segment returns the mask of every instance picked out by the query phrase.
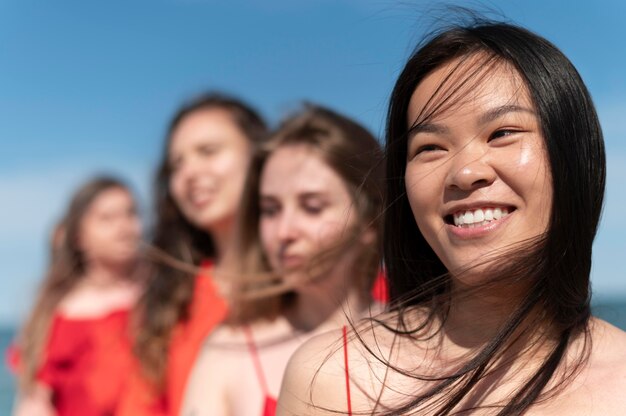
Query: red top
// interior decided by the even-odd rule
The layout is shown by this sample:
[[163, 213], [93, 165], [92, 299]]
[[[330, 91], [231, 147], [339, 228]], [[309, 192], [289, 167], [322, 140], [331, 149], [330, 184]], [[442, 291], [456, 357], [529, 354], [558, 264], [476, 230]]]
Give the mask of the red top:
[[344, 325], [342, 329], [343, 341], [344, 362], [344, 366], [346, 385], [347, 409], [347, 415], [352, 416], [351, 396], [350, 389], [349, 363], [348, 356], [348, 344], [347, 331], [347, 327]]
[[97, 318], [77, 319], [65, 317], [59, 314], [55, 315], [49, 332], [47, 344], [44, 352], [43, 363], [36, 376], [37, 380], [51, 388], [53, 403], [59, 416], [100, 416], [113, 414], [126, 380], [131, 363], [130, 344], [128, 333], [129, 310], [119, 310]]
[[380, 268], [372, 287], [371, 291], [372, 297], [374, 300], [383, 304], [387, 304], [389, 300], [389, 296], [388, 281], [386, 274], [385, 268]]
[[168, 415], [177, 416], [180, 410], [186, 386], [191, 370], [201, 346], [207, 335], [227, 316], [227, 303], [220, 295], [210, 276], [212, 263], [203, 263], [201, 272], [196, 276], [193, 296], [188, 320], [177, 324], [172, 333], [165, 378], [165, 389], [164, 393], [158, 393], [152, 384], [141, 376], [138, 363], [135, 363], [135, 368], [128, 387], [125, 391], [116, 416], [145, 416]]
[[247, 345], [252, 358], [258, 380], [264, 396], [263, 408], [261, 415], [264, 416], [275, 416], [277, 409], [277, 399], [270, 394], [267, 382], [256, 344], [254, 340], [252, 331], [249, 326], [244, 326], [243, 329]]

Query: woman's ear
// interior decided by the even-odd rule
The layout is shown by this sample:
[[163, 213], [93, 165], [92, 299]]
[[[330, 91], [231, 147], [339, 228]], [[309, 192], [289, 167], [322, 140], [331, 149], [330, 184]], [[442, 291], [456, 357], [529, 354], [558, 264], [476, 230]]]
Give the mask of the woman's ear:
[[377, 235], [376, 231], [373, 227], [369, 226], [362, 230], [359, 237], [359, 242], [365, 246], [372, 245], [376, 244], [377, 240]]

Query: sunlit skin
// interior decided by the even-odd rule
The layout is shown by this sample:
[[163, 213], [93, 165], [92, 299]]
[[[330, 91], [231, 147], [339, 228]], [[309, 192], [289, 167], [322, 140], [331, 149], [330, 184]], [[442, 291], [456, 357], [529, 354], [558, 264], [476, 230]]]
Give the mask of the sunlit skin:
[[126, 189], [118, 188], [112, 188], [104, 191], [94, 199], [81, 221], [79, 233], [79, 244], [87, 261], [92, 262], [122, 263], [135, 261], [141, 234], [141, 227], [133, 198]]
[[[501, 64], [497, 70], [489, 74], [488, 79], [480, 84], [463, 87], [458, 91], [461, 101], [413, 129], [409, 136], [405, 182], [409, 201], [417, 224], [426, 240], [449, 271], [455, 272], [497, 256], [517, 243], [540, 236], [547, 230], [552, 197], [551, 175], [538, 118], [527, 91], [517, 72]], [[435, 71], [424, 79], [412, 95], [407, 116], [407, 124], [412, 127], [440, 84], [457, 62], [454, 62]], [[490, 218], [497, 209], [504, 213], [501, 218], [469, 226], [454, 225], [454, 215], [462, 216], [479, 211], [477, 221], [486, 213]], [[477, 276], [485, 269], [477, 266], [468, 276]], [[455, 88], [453, 75], [449, 88]]]
[[172, 172], [170, 179], [170, 191], [176, 203], [186, 218], [196, 226], [213, 234], [218, 250], [222, 249], [220, 235], [229, 235], [239, 202], [249, 161], [250, 146], [249, 141], [236, 124], [231, 114], [223, 109], [206, 109], [195, 111], [184, 117], [172, 133], [168, 155], [170, 165]]
[[281, 274], [286, 271], [304, 267], [314, 254], [331, 246], [341, 240], [342, 235], [354, 225], [355, 219], [352, 213], [352, 199], [342, 179], [312, 150], [303, 145], [283, 147], [275, 151], [266, 162], [261, 176], [260, 191], [260, 222], [259, 227], [261, 242], [272, 269]]

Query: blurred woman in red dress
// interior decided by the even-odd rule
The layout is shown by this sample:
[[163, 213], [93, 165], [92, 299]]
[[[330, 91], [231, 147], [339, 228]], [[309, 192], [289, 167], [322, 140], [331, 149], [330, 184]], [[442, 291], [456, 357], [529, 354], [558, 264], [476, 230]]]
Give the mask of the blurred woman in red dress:
[[15, 416], [85, 416], [114, 414], [132, 360], [128, 327], [129, 314], [141, 291], [141, 284], [135, 279], [138, 263], [138, 247], [141, 235], [141, 227], [133, 196], [125, 184], [114, 178], [99, 177], [86, 183], [76, 192], [62, 221], [61, 230], [55, 230], [54, 245], [49, 271], [42, 285], [35, 305], [17, 343], [19, 386], [19, 394], [14, 411]]

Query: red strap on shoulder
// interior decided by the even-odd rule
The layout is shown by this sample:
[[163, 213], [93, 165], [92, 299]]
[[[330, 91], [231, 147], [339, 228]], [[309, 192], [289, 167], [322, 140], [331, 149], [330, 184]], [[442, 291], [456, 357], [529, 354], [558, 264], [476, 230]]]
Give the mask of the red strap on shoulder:
[[269, 396], [269, 389], [256, 347], [251, 329], [248, 325], [244, 325], [243, 329], [251, 356], [255, 367], [255, 371], [263, 392], [265, 396]]
[[348, 363], [348, 351], [347, 328], [344, 324], [343, 329], [344, 365], [345, 370], [347, 402], [347, 408], [348, 416], [352, 416], [351, 400], [350, 387], [349, 368]]

